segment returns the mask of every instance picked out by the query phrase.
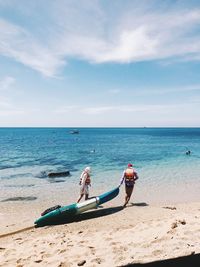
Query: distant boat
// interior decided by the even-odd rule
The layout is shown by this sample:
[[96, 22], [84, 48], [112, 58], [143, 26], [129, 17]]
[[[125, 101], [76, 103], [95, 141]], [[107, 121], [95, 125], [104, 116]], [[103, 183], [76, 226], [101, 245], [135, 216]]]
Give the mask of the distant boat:
[[71, 129], [70, 134], [79, 134], [79, 131], [75, 129], [76, 130], [72, 130]]

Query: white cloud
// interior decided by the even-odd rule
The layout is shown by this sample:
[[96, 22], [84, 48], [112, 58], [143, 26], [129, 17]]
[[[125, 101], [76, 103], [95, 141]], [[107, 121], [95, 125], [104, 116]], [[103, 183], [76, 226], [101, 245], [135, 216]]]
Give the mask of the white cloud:
[[145, 105], [141, 104], [133, 104], [135, 105], [130, 105], [102, 106], [98, 106], [92, 107], [94, 106], [87, 107], [81, 106], [75, 105], [77, 106], [68, 106], [59, 108], [55, 110], [55, 113], [60, 113], [65, 114], [73, 112], [89, 115], [97, 115], [113, 113], [124, 113], [153, 112], [164, 112], [164, 113], [177, 109], [181, 108], [185, 106], [185, 104], [178, 105], [168, 104], [163, 105], [157, 104], [149, 104]]
[[[193, 7], [184, 8], [177, 4], [172, 4], [167, 6], [159, 1], [132, 1], [113, 3], [112, 8], [109, 2], [104, 7], [101, 1], [88, 0], [76, 2], [76, 1], [36, 1], [31, 5], [32, 9], [26, 8], [25, 1], [22, 0], [15, 8], [14, 1], [9, 1], [8, 7], [16, 11], [23, 19], [27, 19], [30, 23], [23, 26], [18, 25], [4, 19], [0, 19], [0, 54], [14, 59], [19, 62], [36, 70], [46, 76], [53, 76], [58, 72], [59, 68], [63, 67], [68, 59], [73, 58], [83, 59], [95, 63], [104, 63], [108, 62], [125, 63], [148, 60], [166, 59], [172, 57], [178, 57], [187, 60], [199, 60], [200, 56], [200, 35], [197, 30], [200, 23], [200, 9]], [[160, 8], [156, 8], [156, 2]], [[24, 13], [21, 11], [24, 7]]]
[[0, 103], [0, 109], [9, 109], [11, 106], [10, 100], [6, 97], [1, 96]]
[[113, 111], [117, 108], [113, 106], [103, 106], [101, 107], [93, 107], [83, 108], [82, 111], [83, 113], [93, 115], [99, 114], [103, 114], [107, 113], [111, 111]]
[[9, 117], [15, 115], [13, 116], [25, 114], [25, 111], [18, 109], [13, 109], [1, 110], [0, 108], [0, 116], [3, 117]]
[[75, 127], [79, 126], [86, 127], [86, 126], [90, 127], [97, 126], [101, 127], [108, 126], [108, 127], [115, 126], [128, 127], [157, 126], [181, 126], [194, 126], [200, 123], [200, 115], [199, 102], [191, 102], [193, 101], [176, 104], [163, 104], [165, 105], [157, 104], [149, 104], [119, 105], [91, 106], [87, 107], [80, 105], [81, 106], [71, 107], [71, 110], [63, 108], [62, 106], [63, 116], [58, 116], [58, 113], [52, 111], [52, 115], [51, 116], [56, 118], [56, 125], [68, 125]]
[[3, 91], [8, 89], [14, 84], [15, 80], [14, 78], [10, 76], [7, 76], [2, 79], [0, 79], [0, 91]]
[[149, 86], [147, 89], [143, 88], [136, 88], [139, 90], [132, 92], [132, 94], [142, 96], [151, 95], [155, 94], [158, 95], [162, 95], [174, 93], [179, 94], [177, 93], [191, 92], [200, 91], [200, 84], [195, 84], [186, 86], [181, 86], [161, 87], [161, 86], [157, 88], [153, 88]]
[[[5, 76], [5, 77], [0, 79], [0, 116], [2, 120], [2, 117], [12, 117], [16, 115], [24, 114], [26, 112], [21, 108], [19, 108], [15, 106], [12, 100], [12, 92], [14, 91], [9, 91], [14, 88], [13, 85], [15, 82], [15, 78], [11, 76]], [[0, 126], [2, 126], [1, 124], [1, 120], [0, 122]]]
[[[6, 117], [13, 116], [25, 113], [25, 111], [20, 108], [16, 108], [13, 104], [10, 98], [6, 97], [2, 97], [1, 95], [0, 104], [0, 117]], [[0, 126], [2, 126], [1, 124], [1, 120], [0, 122]]]
[[68, 105], [70, 106], [66, 106], [58, 107], [55, 111], [55, 113], [62, 114], [68, 113], [79, 108], [79, 106], [75, 105]]
[[54, 51], [50, 49], [36, 39], [31, 34], [21, 27], [12, 24], [0, 18], [0, 54], [11, 58], [40, 72], [44, 75], [49, 76], [53, 76], [57, 69], [63, 65], [64, 65], [64, 61], [58, 56], [54, 55]]

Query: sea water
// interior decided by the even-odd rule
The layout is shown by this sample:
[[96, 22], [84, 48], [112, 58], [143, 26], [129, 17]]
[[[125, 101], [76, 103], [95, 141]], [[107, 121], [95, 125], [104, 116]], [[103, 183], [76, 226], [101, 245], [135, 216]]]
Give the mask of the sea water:
[[[56, 199], [61, 191], [72, 198], [78, 194], [78, 188], [79, 178], [82, 171], [86, 166], [90, 166], [92, 171], [92, 188], [94, 193], [104, 192], [115, 187], [119, 184], [121, 176], [128, 163], [132, 163], [139, 174], [139, 179], [136, 184], [136, 197], [141, 200], [155, 201], [198, 201], [200, 193], [200, 128], [145, 128], [78, 128], [79, 134], [71, 134], [72, 128], [0, 128], [0, 148], [1, 153], [0, 164], [0, 201], [14, 197], [18, 197], [35, 196], [39, 199], [50, 196]], [[49, 178], [47, 173], [54, 172], [65, 171], [69, 169], [71, 176], [65, 177]], [[186, 155], [187, 150], [191, 151], [191, 155]]]

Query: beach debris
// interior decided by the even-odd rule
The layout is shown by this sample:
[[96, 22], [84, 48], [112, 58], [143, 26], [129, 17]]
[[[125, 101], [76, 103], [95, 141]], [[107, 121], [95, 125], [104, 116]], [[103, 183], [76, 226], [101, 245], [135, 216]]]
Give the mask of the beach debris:
[[58, 177], [69, 176], [70, 175], [70, 171], [65, 171], [61, 172], [54, 172], [48, 173], [48, 177]]
[[80, 263], [79, 261], [77, 265], [79, 266], [83, 266], [86, 262], [86, 260], [81, 260]]
[[79, 231], [78, 234], [84, 233], [83, 232], [83, 231]]
[[33, 262], [38, 263], [42, 262], [42, 259], [40, 259], [36, 260]]
[[178, 227], [178, 223], [179, 224], [185, 225], [186, 223], [185, 219], [181, 219], [183, 220], [180, 219], [178, 220], [177, 220], [171, 224], [171, 229], [174, 229]]
[[5, 250], [7, 248], [1, 247], [0, 246], [0, 251], [3, 250]]
[[60, 262], [58, 266], [59, 267], [68, 267], [69, 265], [68, 264], [64, 262]]
[[178, 227], [178, 226], [177, 222], [173, 222], [171, 226], [171, 229], [173, 229], [177, 227]]
[[177, 221], [183, 225], [187, 224], [186, 223], [185, 219], [181, 220], [179, 220]]
[[176, 210], [176, 207], [173, 207], [167, 206], [165, 207], [161, 207], [163, 208], [172, 210]]

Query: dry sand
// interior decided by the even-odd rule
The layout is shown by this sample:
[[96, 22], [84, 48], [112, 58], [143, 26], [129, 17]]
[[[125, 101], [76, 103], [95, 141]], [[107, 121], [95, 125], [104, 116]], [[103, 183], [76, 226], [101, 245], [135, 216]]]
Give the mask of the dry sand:
[[[150, 206], [143, 203], [130, 204], [125, 210], [111, 202], [96, 210], [89, 211], [81, 215], [78, 221], [62, 225], [44, 227], [31, 229], [20, 233], [0, 238], [0, 266], [16, 266], [20, 267], [25, 266], [52, 266], [56, 267], [77, 266], [121, 266], [131, 263], [142, 262], [146, 262], [200, 253], [200, 203], [177, 204], [174, 206]], [[18, 218], [14, 220], [10, 217], [9, 224], [2, 223], [3, 227], [0, 234], [19, 229]], [[34, 220], [35, 213], [30, 211], [29, 219], [25, 221], [23, 226], [30, 226], [29, 222]], [[3, 217], [2, 213], [0, 218], [2, 222]]]

